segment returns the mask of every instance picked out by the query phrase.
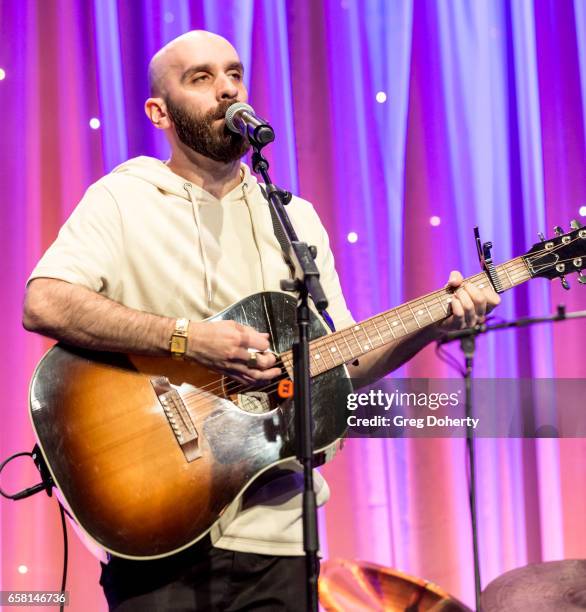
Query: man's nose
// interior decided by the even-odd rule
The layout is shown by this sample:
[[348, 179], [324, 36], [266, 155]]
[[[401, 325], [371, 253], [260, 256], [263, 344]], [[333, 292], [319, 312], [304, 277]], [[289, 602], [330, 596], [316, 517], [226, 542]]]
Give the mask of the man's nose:
[[220, 75], [217, 80], [217, 99], [232, 99], [237, 97], [239, 92], [238, 88], [233, 80], [227, 75]]

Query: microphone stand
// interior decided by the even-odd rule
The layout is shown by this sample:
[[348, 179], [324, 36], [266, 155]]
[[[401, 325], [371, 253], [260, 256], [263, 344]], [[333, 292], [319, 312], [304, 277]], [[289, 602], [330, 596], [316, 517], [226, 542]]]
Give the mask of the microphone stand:
[[308, 297], [312, 298], [315, 305], [320, 312], [327, 308], [327, 301], [319, 280], [319, 272], [314, 260], [317, 253], [316, 248], [299, 241], [285, 208], [288, 199], [287, 194], [273, 184], [268, 173], [269, 163], [260, 151], [264, 144], [249, 138], [253, 148], [252, 163], [254, 171], [262, 176], [265, 186], [266, 197], [282, 230], [284, 244], [287, 248], [286, 254], [294, 270], [294, 279], [281, 280], [281, 288], [285, 291], [298, 293], [297, 317], [298, 339], [293, 345], [295, 426], [297, 450], [297, 457], [303, 468], [304, 480], [303, 503], [303, 539], [306, 556], [308, 611], [318, 612], [318, 555], [319, 547], [317, 505], [313, 482], [313, 421], [311, 407], [311, 383], [309, 353], [309, 312]]
[[[539, 317], [527, 317], [495, 324], [480, 324], [470, 328], [445, 332], [437, 344], [443, 345], [459, 339], [465, 359], [465, 367], [463, 374], [465, 385], [465, 409], [466, 417], [471, 417], [473, 412], [472, 389], [472, 378], [476, 337], [489, 332], [513, 328], [520, 328], [535, 324], [575, 319], [586, 318], [586, 310], [566, 313], [565, 306], [559, 304], [555, 314]], [[467, 429], [466, 443], [469, 463], [469, 500], [471, 520], [475, 592], [476, 611], [480, 611], [481, 584], [478, 533], [477, 528], [476, 483], [475, 449], [473, 433], [468, 424]]]

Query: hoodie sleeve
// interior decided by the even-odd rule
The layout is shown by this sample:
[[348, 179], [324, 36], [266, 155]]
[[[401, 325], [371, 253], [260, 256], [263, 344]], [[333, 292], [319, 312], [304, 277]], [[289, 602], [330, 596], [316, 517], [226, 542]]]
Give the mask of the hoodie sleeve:
[[110, 297], [114, 295], [119, 281], [122, 262], [122, 225], [119, 209], [110, 191], [99, 182], [90, 187], [67, 221], [60, 230], [56, 239], [37, 264], [27, 282], [39, 277], [59, 279], [73, 284], [77, 284]]
[[323, 288], [329, 303], [327, 311], [334, 323], [336, 331], [353, 325], [355, 321], [347, 306], [335, 266], [334, 256], [331, 249], [328, 235], [316, 212], [315, 214], [316, 219], [320, 232], [320, 242], [316, 245], [318, 249], [317, 263]]
[[347, 306], [342, 290], [327, 232], [321, 221], [317, 212], [311, 203], [295, 196], [294, 201], [298, 204], [290, 211], [295, 214], [292, 220], [300, 239], [316, 246], [317, 250], [317, 265], [320, 272], [320, 279], [329, 304], [327, 310], [334, 323], [336, 331], [353, 325], [355, 321]]

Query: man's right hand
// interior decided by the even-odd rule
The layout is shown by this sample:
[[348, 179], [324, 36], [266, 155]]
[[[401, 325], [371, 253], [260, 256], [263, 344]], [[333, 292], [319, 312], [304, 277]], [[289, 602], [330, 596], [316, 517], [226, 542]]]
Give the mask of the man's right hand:
[[[188, 344], [186, 357], [199, 362], [208, 367], [226, 374], [246, 384], [255, 384], [272, 379], [281, 374], [281, 370], [275, 366], [276, 358], [272, 353], [266, 352], [269, 348], [269, 334], [261, 333], [250, 327], [231, 321], [211, 321], [209, 322], [191, 322], [189, 326]], [[248, 349], [256, 349], [256, 362], [253, 368], [249, 366], [250, 353]]]

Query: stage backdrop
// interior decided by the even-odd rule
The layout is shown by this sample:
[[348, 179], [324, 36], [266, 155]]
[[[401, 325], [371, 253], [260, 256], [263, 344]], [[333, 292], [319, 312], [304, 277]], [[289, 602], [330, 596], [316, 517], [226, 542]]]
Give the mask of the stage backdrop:
[[[279, 184], [314, 202], [328, 228], [345, 292], [355, 318], [362, 318], [443, 285], [452, 268], [471, 274], [478, 269], [471, 227], [479, 223], [484, 238], [493, 240], [497, 262], [526, 251], [542, 230], [550, 235], [553, 225], [566, 225], [586, 203], [586, 2], [582, 0], [455, 0], [448, 2], [425, 0], [221, 0], [2, 0], [0, 7], [0, 95], [2, 114], [0, 149], [1, 331], [0, 364], [3, 392], [0, 429], [1, 457], [34, 445], [27, 413], [27, 385], [35, 364], [50, 343], [21, 329], [21, 311], [26, 277], [88, 185], [129, 157], [146, 154], [166, 158], [166, 146], [143, 114], [148, 59], [166, 42], [189, 29], [206, 28], [230, 38], [246, 66], [251, 103], [274, 125], [278, 137], [271, 149], [273, 176]], [[324, 554], [379, 562], [433, 580], [470, 604], [473, 600], [472, 562], [463, 440], [350, 441], [335, 461], [324, 469], [334, 493], [320, 524]], [[586, 443], [582, 440], [542, 440], [489, 439], [478, 442], [480, 545], [483, 585], [505, 571], [529, 562], [586, 556]], [[63, 555], [56, 501], [39, 496], [16, 503], [1, 500], [1, 589], [58, 589]], [[477, 375], [584, 377], [584, 324], [568, 323], [479, 340]], [[586, 307], [586, 289], [576, 285], [570, 293], [539, 279], [504, 296], [499, 317], [549, 313], [560, 300], [571, 310]], [[96, 562], [74, 538], [70, 554], [71, 610], [104, 610]], [[429, 348], [399, 373], [411, 376], [455, 376]], [[6, 472], [1, 486], [13, 489], [34, 481], [34, 471], [24, 462]]]

